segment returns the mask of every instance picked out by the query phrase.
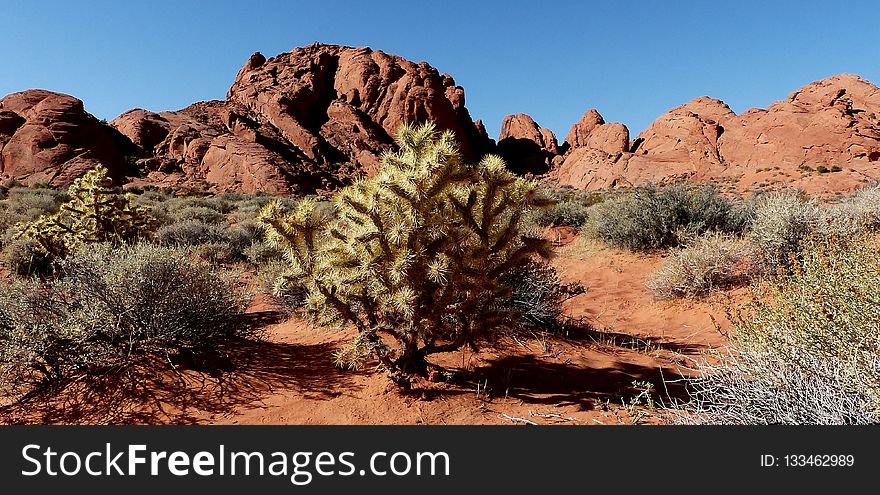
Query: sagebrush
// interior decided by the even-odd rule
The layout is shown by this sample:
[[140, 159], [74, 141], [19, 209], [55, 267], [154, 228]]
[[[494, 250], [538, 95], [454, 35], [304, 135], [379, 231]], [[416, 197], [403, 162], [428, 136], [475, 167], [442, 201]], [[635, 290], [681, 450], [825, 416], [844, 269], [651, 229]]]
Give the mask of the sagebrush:
[[143, 356], [209, 348], [225, 338], [249, 336], [250, 329], [240, 324], [239, 317], [247, 299], [238, 286], [235, 275], [192, 261], [190, 253], [144, 244], [133, 245], [96, 244], [93, 248], [72, 254], [60, 265], [63, 276], [47, 280], [29, 279], [0, 286], [0, 382], [35, 387], [56, 383], [79, 373], [91, 374], [124, 369], [130, 363]]
[[713, 233], [699, 237], [686, 246], [671, 253], [660, 268], [649, 277], [647, 285], [656, 297], [663, 299], [682, 297], [692, 297], [706, 294], [713, 291], [747, 281], [754, 273], [752, 262], [754, 255], [751, 246], [739, 239], [728, 235]]
[[614, 246], [637, 251], [648, 251], [678, 246], [697, 236], [710, 231], [734, 233], [740, 233], [748, 227], [751, 214], [749, 210], [720, 195], [712, 186], [690, 187], [677, 185], [660, 187], [649, 186], [628, 191], [594, 206], [591, 210], [588, 226], [588, 233]]

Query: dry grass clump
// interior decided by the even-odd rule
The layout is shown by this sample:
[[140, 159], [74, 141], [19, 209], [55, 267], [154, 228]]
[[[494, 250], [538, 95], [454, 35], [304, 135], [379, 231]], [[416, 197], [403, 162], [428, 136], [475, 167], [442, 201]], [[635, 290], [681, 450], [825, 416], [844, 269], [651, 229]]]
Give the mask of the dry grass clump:
[[728, 235], [713, 233], [698, 238], [683, 248], [674, 251], [660, 268], [650, 276], [647, 285], [656, 297], [662, 299], [700, 296], [715, 290], [729, 287], [748, 280], [753, 274], [754, 270], [752, 266], [753, 251], [750, 245], [742, 240]]
[[816, 201], [795, 193], [774, 193], [762, 197], [758, 200], [748, 237], [757, 250], [759, 262], [763, 269], [771, 273], [791, 268], [792, 262], [800, 257], [805, 240], [820, 235], [822, 210]]
[[880, 230], [880, 187], [874, 187], [860, 190], [843, 201], [828, 208], [824, 213], [824, 222], [830, 232], [839, 237], [850, 237], [866, 232], [875, 232]]

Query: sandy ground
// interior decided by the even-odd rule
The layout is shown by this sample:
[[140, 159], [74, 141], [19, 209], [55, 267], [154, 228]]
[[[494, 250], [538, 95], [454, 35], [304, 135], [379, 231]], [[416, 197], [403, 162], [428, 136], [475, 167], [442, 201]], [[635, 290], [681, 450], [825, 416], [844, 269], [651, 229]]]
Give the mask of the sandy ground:
[[662, 255], [640, 255], [590, 244], [563, 230], [554, 234], [561, 245], [554, 263], [565, 281], [580, 281], [588, 290], [565, 304], [567, 313], [590, 324], [566, 336], [533, 334], [508, 339], [476, 352], [468, 350], [437, 356], [434, 361], [457, 374], [452, 383], [416, 382], [410, 392], [400, 392], [377, 370], [346, 371], [334, 366], [333, 354], [353, 334], [316, 328], [296, 316], [287, 320], [265, 303], [256, 301], [249, 310], [249, 321], [265, 330], [263, 342], [234, 343], [212, 355], [176, 360], [174, 372], [165, 366], [131, 370], [125, 386], [119, 386], [119, 377], [109, 376], [92, 386], [74, 382], [50, 400], [31, 400], [26, 407], [4, 412], [0, 422], [54, 423], [389, 424], [622, 424], [663, 422], [656, 405], [684, 397], [682, 386], [674, 381], [709, 349], [724, 346], [726, 341], [713, 322], [713, 317], [724, 329], [724, 294], [700, 301], [655, 302], [645, 285], [646, 277], [662, 263]]

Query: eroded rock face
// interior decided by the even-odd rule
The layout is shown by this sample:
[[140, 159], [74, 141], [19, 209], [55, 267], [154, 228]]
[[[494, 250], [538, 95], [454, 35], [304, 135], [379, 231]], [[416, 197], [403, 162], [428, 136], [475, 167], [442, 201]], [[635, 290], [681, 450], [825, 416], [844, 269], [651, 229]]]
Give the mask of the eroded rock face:
[[540, 127], [530, 116], [521, 113], [506, 116], [502, 123], [502, 128], [497, 143], [496, 153], [503, 157], [511, 169], [518, 173], [542, 174], [549, 171], [554, 159], [559, 153], [559, 148], [555, 135], [549, 129]]
[[84, 110], [82, 101], [71, 96], [44, 90], [30, 90], [8, 95], [0, 101], [0, 177], [7, 179], [13, 178], [27, 184], [38, 182], [43, 182], [58, 186], [65, 186], [84, 173], [99, 164], [104, 164], [112, 176], [119, 181], [125, 173], [123, 157], [110, 129]]
[[727, 161], [749, 168], [770, 165], [770, 159], [776, 165], [847, 166], [855, 162], [870, 161], [870, 154], [880, 151], [880, 92], [876, 86], [854, 75], [838, 75], [812, 83], [794, 92], [785, 100], [775, 103], [765, 110], [757, 109], [748, 111], [728, 123], [719, 141], [720, 152]]
[[[807, 85], [766, 109], [752, 109], [737, 115], [722, 101], [706, 97], [697, 98], [662, 115], [644, 131], [622, 152], [618, 146], [602, 147], [612, 141], [605, 137], [591, 140], [605, 124], [597, 113], [588, 112], [572, 129], [564, 161], [553, 173], [560, 183], [579, 187], [598, 188], [649, 183], [662, 183], [681, 179], [732, 183], [741, 191], [758, 189], [774, 184], [802, 188], [810, 192], [827, 193], [855, 189], [880, 174], [880, 89], [857, 76], [844, 74], [827, 78]], [[814, 172], [824, 169], [840, 171], [833, 173]]]
[[378, 170], [380, 154], [394, 145], [393, 136], [401, 124], [433, 121], [440, 131], [454, 131], [466, 158], [474, 161], [492, 146], [482, 126], [474, 123], [464, 105], [464, 92], [448, 74], [442, 74], [425, 62], [416, 63], [372, 49], [315, 44], [267, 59], [257, 52], [241, 69], [224, 101], [204, 102], [176, 112], [153, 113], [140, 110], [126, 112], [112, 123], [143, 151], [148, 174], [161, 182], [178, 176], [180, 181], [206, 180], [215, 190], [264, 191], [277, 194], [306, 193], [338, 187], [360, 174], [370, 174]]
[[591, 132], [599, 126], [606, 123], [603, 118], [596, 109], [588, 109], [583, 115], [571, 128], [564, 142], [571, 148], [583, 147], [588, 145], [588, 139]]

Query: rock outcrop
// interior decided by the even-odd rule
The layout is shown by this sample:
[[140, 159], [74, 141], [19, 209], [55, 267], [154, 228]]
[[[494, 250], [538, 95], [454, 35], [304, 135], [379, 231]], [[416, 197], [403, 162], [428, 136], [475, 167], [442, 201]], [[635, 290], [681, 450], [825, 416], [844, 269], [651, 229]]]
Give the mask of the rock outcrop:
[[264, 191], [271, 193], [306, 193], [335, 188], [361, 174], [370, 174], [377, 170], [381, 153], [393, 146], [393, 136], [401, 123], [433, 121], [439, 130], [455, 132], [465, 157], [474, 161], [492, 146], [482, 126], [473, 122], [465, 106], [464, 91], [448, 74], [442, 74], [425, 62], [416, 63], [372, 49], [315, 44], [267, 59], [256, 52], [240, 70], [224, 101], [202, 102], [176, 112], [153, 113], [137, 109], [119, 116], [111, 123], [139, 147], [148, 177], [165, 182], [170, 178], [184, 184], [204, 180], [212, 190]]
[[521, 113], [506, 116], [502, 123], [502, 128], [497, 143], [496, 153], [505, 159], [512, 170], [518, 173], [542, 174], [548, 172], [554, 163], [554, 159], [560, 154], [556, 137], [551, 130], [539, 126], [530, 116]]
[[814, 82], [792, 93], [786, 100], [778, 102], [765, 109], [752, 109], [737, 115], [722, 101], [703, 96], [669, 111], [657, 119], [623, 150], [616, 144], [607, 146], [618, 138], [599, 137], [597, 130], [607, 125], [596, 112], [590, 111], [573, 127], [565, 145], [566, 151], [564, 162], [552, 172], [560, 183], [587, 188], [599, 188], [681, 180], [726, 182], [734, 184], [741, 191], [764, 188], [776, 184], [799, 187], [812, 192], [835, 192], [856, 188], [880, 175], [880, 89], [857, 76], [843, 74]]
[[0, 100], [0, 179], [14, 178], [27, 183], [46, 182], [63, 187], [100, 162], [106, 166], [115, 180], [128, 176], [131, 185], [147, 184], [205, 190], [304, 194], [331, 190], [378, 169], [381, 153], [394, 147], [393, 135], [401, 124], [431, 121], [456, 135], [466, 159], [475, 161], [488, 151], [500, 153], [517, 173], [544, 174], [558, 182], [581, 188], [602, 188], [683, 180], [719, 182], [742, 191], [768, 188], [776, 184], [823, 193], [846, 191], [880, 178], [880, 88], [855, 75], [842, 74], [811, 83], [765, 109], [752, 109], [737, 115], [723, 101], [703, 96], [665, 112], [632, 141], [626, 125], [606, 122], [596, 109], [587, 110], [560, 145], [553, 133], [523, 113], [505, 117], [496, 147], [481, 121], [474, 122], [465, 106], [464, 90], [449, 76], [428, 65], [367, 48], [315, 44], [270, 58], [256, 53], [243, 65], [224, 100], [199, 102], [177, 111], [157, 113], [138, 108], [124, 113], [107, 125], [86, 112], [80, 99], [40, 89], [11, 94]]
[[40, 182], [47, 183], [57, 186], [65, 186], [98, 164], [104, 164], [115, 179], [120, 180], [125, 174], [125, 163], [113, 130], [84, 110], [83, 102], [71, 96], [44, 90], [28, 90], [22, 92], [10, 94], [0, 100], [0, 178], [17, 180], [26, 184]]

